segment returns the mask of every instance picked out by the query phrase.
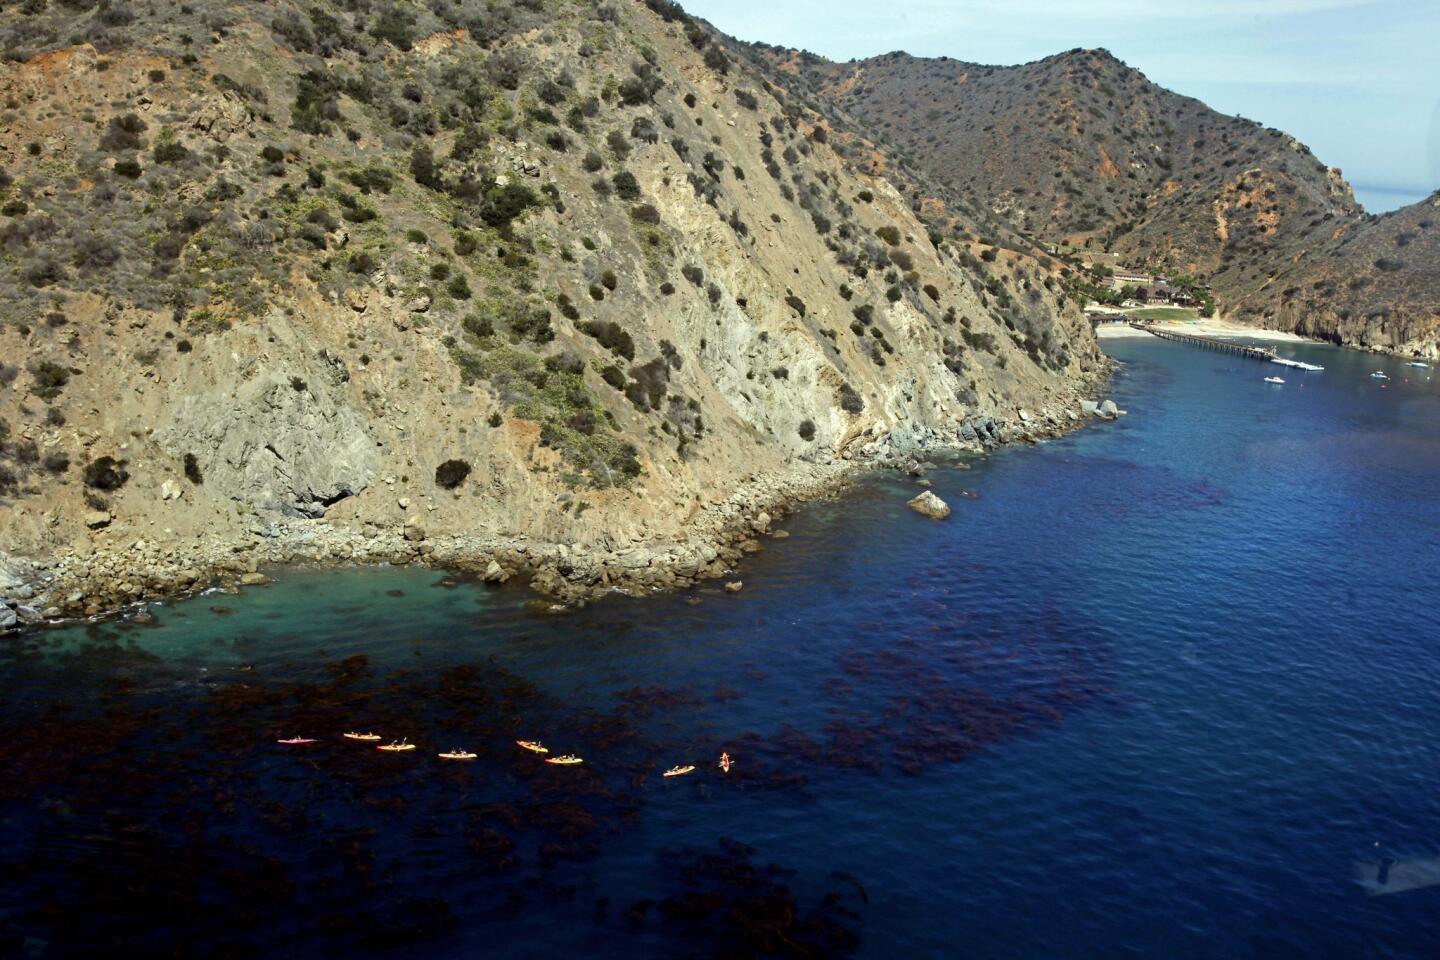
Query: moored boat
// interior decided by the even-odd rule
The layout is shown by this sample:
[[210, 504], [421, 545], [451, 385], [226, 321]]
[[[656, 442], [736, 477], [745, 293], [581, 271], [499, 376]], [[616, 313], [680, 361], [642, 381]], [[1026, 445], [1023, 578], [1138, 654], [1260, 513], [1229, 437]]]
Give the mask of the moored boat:
[[1264, 380], [1265, 382], [1275, 384], [1283, 384], [1287, 381], [1279, 377], [1272, 377], [1265, 377]]

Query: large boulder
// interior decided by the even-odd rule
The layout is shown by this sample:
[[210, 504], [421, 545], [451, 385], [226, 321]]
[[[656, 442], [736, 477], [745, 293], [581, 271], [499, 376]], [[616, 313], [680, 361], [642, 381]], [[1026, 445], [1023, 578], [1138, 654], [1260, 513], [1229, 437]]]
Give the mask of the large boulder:
[[0, 598], [13, 597], [21, 597], [20, 590], [31, 582], [34, 577], [34, 570], [28, 562], [0, 551]]
[[16, 611], [7, 606], [0, 604], [0, 630], [4, 630], [9, 629], [17, 625], [19, 618]]
[[951, 509], [945, 502], [928, 489], [909, 501], [907, 505], [918, 513], [933, 519], [944, 519], [950, 515]]

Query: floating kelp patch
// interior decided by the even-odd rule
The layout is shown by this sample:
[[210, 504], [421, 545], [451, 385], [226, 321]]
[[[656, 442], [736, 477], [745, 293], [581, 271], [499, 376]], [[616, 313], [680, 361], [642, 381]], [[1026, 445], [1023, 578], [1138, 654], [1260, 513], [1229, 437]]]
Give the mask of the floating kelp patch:
[[812, 906], [802, 905], [788, 885], [796, 872], [776, 864], [755, 865], [753, 847], [722, 837], [713, 850], [690, 848], [661, 852], [659, 859], [668, 882], [679, 890], [656, 901], [637, 901], [625, 912], [631, 927], [643, 927], [656, 921], [683, 934], [687, 956], [761, 957], [782, 956], [839, 957], [853, 955], [861, 943], [863, 888], [847, 874], [833, 874], [830, 879], [847, 878]]

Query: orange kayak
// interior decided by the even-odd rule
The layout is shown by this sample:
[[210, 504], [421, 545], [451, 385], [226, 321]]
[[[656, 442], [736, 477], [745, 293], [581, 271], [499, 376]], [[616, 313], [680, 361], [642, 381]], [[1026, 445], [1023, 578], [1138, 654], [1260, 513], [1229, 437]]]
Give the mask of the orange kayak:
[[684, 775], [694, 771], [695, 765], [682, 765], [673, 767], [663, 773], [662, 777], [675, 777]]
[[583, 763], [583, 759], [574, 755], [564, 755], [556, 757], [546, 757], [545, 762], [549, 764], [560, 765], [575, 765]]
[[387, 752], [401, 752], [412, 751], [416, 749], [414, 745], [407, 742], [392, 742], [392, 743], [378, 746], [376, 750]]
[[371, 733], [346, 732], [342, 737], [356, 741], [375, 742], [381, 739], [380, 735]]
[[538, 754], [548, 754], [549, 750], [544, 745], [537, 741], [517, 740], [516, 744], [523, 749]]

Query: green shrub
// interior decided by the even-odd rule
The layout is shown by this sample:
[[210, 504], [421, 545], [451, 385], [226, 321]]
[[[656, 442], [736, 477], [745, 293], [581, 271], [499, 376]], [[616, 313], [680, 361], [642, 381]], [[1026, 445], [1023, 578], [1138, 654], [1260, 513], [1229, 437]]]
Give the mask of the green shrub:
[[203, 476], [196, 457], [194, 453], [186, 453], [183, 458], [183, 471], [186, 478], [192, 483], [200, 486], [203, 482]]
[[592, 321], [580, 323], [579, 330], [596, 340], [608, 350], [628, 360], [633, 360], [635, 355], [635, 347], [632, 337], [615, 321]]
[[611, 182], [617, 196], [626, 201], [636, 201], [642, 196], [638, 180], [628, 170], [623, 170], [611, 177]]
[[437, 467], [435, 473], [435, 483], [443, 489], [452, 490], [460, 486], [471, 472], [472, 468], [468, 462], [460, 459], [451, 459], [444, 462]]
[[532, 207], [542, 205], [539, 197], [526, 186], [516, 183], [510, 183], [503, 186], [495, 186], [485, 193], [480, 217], [493, 228], [507, 228], [511, 222]]
[[462, 327], [469, 333], [478, 338], [483, 338], [493, 336], [495, 331], [492, 320], [488, 317], [476, 313], [472, 313], [465, 316], [462, 321]]
[[632, 207], [630, 213], [631, 218], [637, 222], [653, 225], [657, 225], [662, 221], [658, 209], [652, 204], [644, 203]]
[[901, 241], [900, 233], [896, 227], [887, 225], [876, 229], [875, 234], [891, 246], [897, 246]]
[[814, 439], [816, 432], [815, 424], [810, 419], [805, 419], [800, 424], [798, 430], [799, 436], [804, 440], [808, 442]]
[[102, 456], [92, 461], [85, 467], [83, 475], [85, 485], [93, 489], [109, 492], [121, 489], [129, 479], [125, 461], [117, 461], [111, 456]]
[[604, 367], [600, 372], [601, 379], [618, 391], [624, 391], [626, 384], [626, 379], [624, 374], [618, 366], [612, 364]]
[[104, 152], [114, 153], [141, 149], [144, 145], [140, 135], [147, 130], [147, 124], [138, 115], [132, 113], [111, 118], [99, 142], [99, 149]]
[[173, 133], [167, 130], [163, 132], [157, 140], [152, 152], [152, 157], [156, 163], [165, 164], [174, 164], [182, 162], [190, 156], [190, 151], [182, 144], [175, 139]]
[[31, 366], [30, 370], [33, 379], [32, 394], [47, 401], [59, 396], [68, 382], [69, 374], [64, 368], [50, 361], [41, 361]]

